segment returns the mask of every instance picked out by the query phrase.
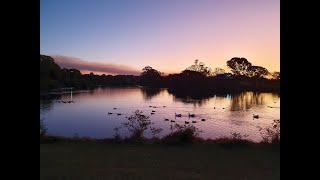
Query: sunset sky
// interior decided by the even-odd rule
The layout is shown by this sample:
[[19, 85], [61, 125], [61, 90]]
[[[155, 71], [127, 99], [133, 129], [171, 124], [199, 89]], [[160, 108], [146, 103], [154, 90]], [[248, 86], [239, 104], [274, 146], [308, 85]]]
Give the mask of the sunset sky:
[[68, 67], [73, 66], [85, 72], [97, 72], [109, 74], [134, 74], [141, 71], [144, 66], [148, 65], [162, 72], [169, 73], [180, 72], [193, 63], [196, 58], [212, 68], [219, 67], [226, 69], [226, 61], [234, 57], [245, 57], [255, 65], [266, 67], [270, 71], [279, 71], [280, 67], [280, 0], [41, 0], [40, 32], [41, 54], [53, 56], [61, 66]]

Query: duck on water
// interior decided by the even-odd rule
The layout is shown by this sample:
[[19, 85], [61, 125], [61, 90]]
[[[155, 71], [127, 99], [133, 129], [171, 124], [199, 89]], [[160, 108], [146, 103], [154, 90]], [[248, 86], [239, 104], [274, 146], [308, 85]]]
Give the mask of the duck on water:
[[188, 113], [188, 116], [191, 117], [195, 117], [195, 114], [192, 114]]
[[259, 115], [255, 114], [253, 114], [253, 118], [256, 119], [260, 118], [259, 117]]
[[182, 117], [182, 115], [180, 114], [175, 113], [175, 117]]

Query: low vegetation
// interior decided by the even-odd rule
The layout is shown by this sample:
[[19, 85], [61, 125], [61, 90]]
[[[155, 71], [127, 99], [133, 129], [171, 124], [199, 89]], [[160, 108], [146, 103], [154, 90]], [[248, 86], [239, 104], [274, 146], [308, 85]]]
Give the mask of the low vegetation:
[[180, 144], [193, 143], [200, 139], [199, 136], [200, 130], [197, 128], [191, 125], [185, 125], [173, 124], [175, 125], [171, 125], [171, 133], [167, 135], [163, 138], [160, 140], [165, 144]]
[[260, 130], [263, 140], [262, 142], [264, 143], [268, 143], [279, 144], [280, 142], [280, 120], [274, 120], [274, 121], [271, 126], [265, 129], [260, 129]]

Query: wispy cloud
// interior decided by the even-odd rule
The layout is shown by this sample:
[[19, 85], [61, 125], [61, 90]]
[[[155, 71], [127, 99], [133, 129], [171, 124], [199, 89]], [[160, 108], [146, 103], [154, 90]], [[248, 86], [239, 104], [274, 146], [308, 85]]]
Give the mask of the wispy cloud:
[[107, 74], [118, 75], [116, 74], [125, 75], [138, 75], [140, 74], [140, 70], [128, 66], [116, 64], [108, 63], [93, 62], [73, 57], [55, 55], [51, 57], [53, 57], [56, 63], [60, 66], [64, 68], [74, 68], [79, 70], [84, 73], [91, 72], [97, 72], [100, 74], [105, 73], [103, 74]]

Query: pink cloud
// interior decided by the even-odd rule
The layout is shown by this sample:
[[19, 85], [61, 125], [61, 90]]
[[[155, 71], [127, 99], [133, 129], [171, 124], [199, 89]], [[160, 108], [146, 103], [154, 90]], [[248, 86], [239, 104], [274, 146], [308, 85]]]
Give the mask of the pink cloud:
[[54, 55], [56, 56], [51, 56], [55, 61], [57, 64], [63, 68], [74, 68], [79, 70], [83, 73], [94, 72], [98, 72], [98, 74], [105, 74], [118, 75], [116, 74], [123, 75], [138, 75], [142, 72], [141, 71], [132, 67], [121, 65], [109, 63], [92, 62], [73, 57]]

